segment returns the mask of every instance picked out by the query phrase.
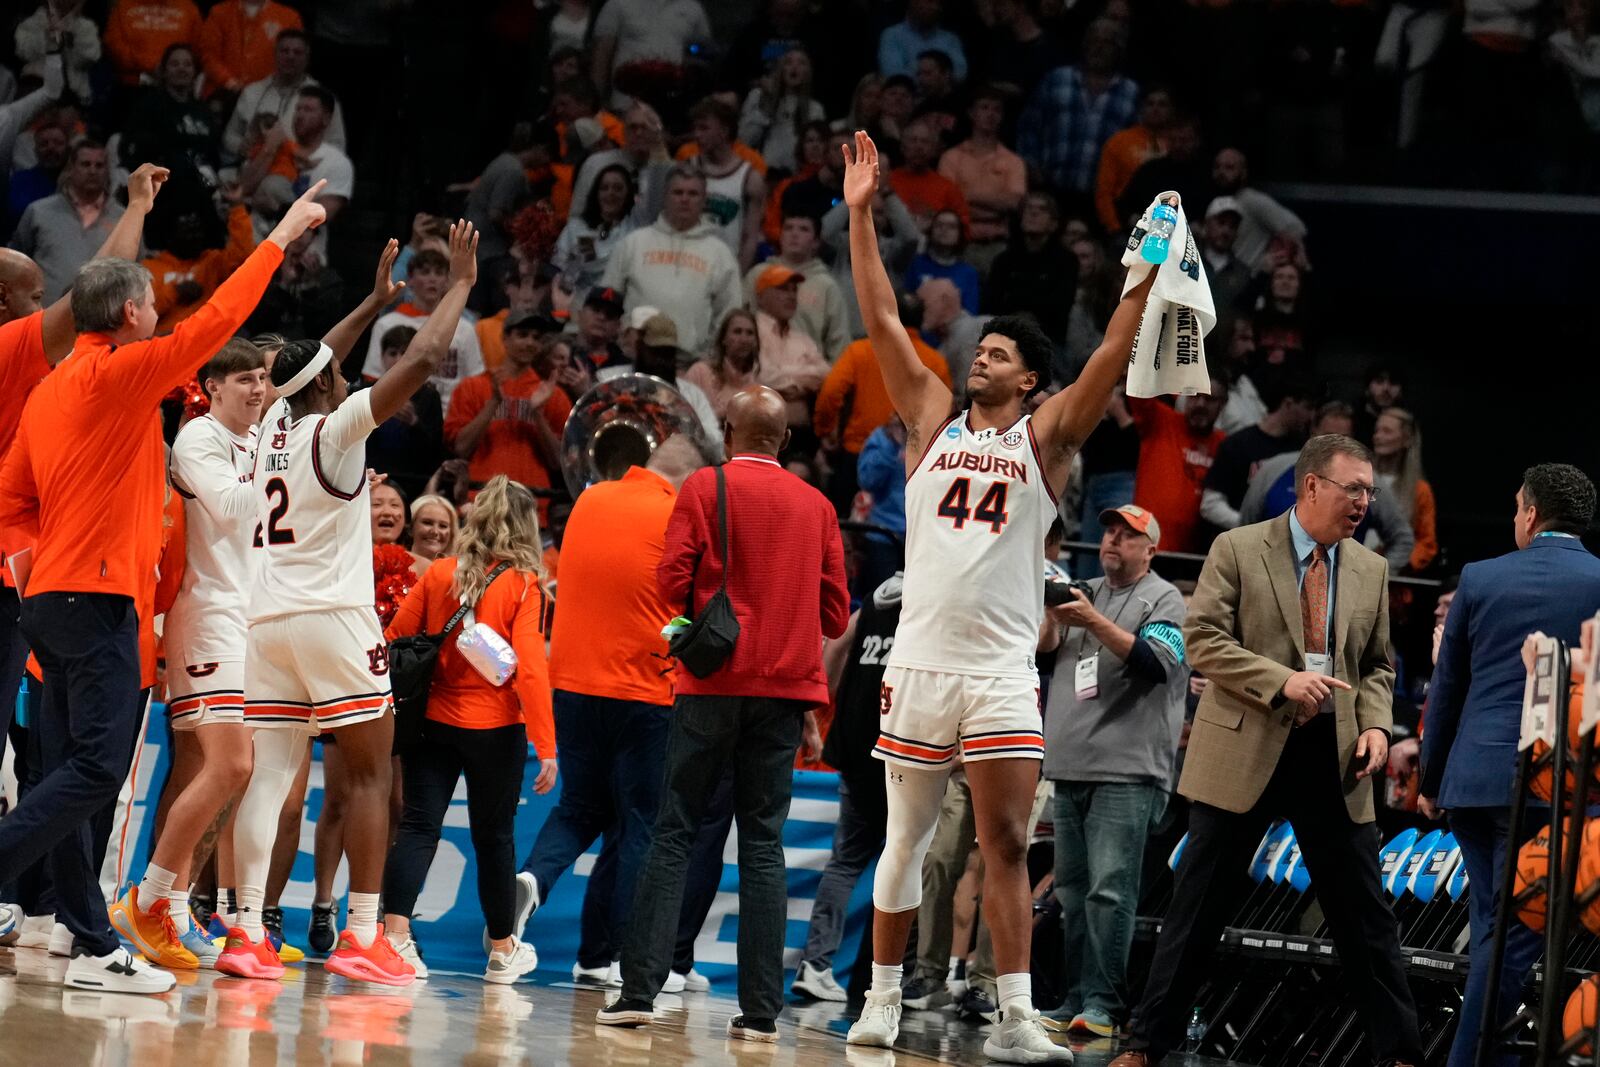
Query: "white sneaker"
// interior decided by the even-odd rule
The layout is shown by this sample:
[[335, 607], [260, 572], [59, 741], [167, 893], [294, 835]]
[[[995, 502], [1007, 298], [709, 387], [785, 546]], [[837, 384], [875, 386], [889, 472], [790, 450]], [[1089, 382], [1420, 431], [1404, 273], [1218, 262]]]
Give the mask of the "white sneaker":
[[19, 948], [48, 949], [55, 924], [54, 915], [47, 915], [28, 916], [20, 923], [19, 938], [15, 946]]
[[902, 1012], [900, 989], [883, 992], [867, 991], [863, 1013], [850, 1028], [847, 1037], [847, 1044], [890, 1048], [898, 1036], [899, 1024]]
[[849, 1000], [845, 991], [839, 984], [830, 969], [818, 967], [803, 961], [791, 987], [792, 991], [819, 1001], [843, 1003]]
[[408, 934], [402, 938], [386, 933], [384, 935], [394, 948], [396, 952], [406, 963], [410, 964], [415, 972], [415, 981], [426, 981], [429, 975], [428, 969], [413, 938]]
[[623, 982], [619, 960], [613, 962], [608, 972], [605, 984], [609, 987], [614, 988], [622, 988]]
[[596, 987], [605, 987], [608, 983], [611, 968], [585, 968], [575, 963], [572, 970], [572, 976], [573, 982], [581, 986]]
[[1030, 1064], [1053, 1062], [1069, 1064], [1073, 1062], [1073, 1054], [1069, 1048], [1053, 1043], [1040, 1020], [1040, 1012], [1034, 1011], [1027, 1014], [1004, 1013], [984, 1043], [983, 1052], [992, 1060], [1005, 1063]]
[[686, 992], [700, 993], [709, 992], [711, 987], [711, 982], [694, 968], [684, 976], [684, 988]]
[[25, 916], [21, 906], [12, 904], [0, 904], [0, 946], [8, 946], [16, 944], [20, 939], [21, 933], [20, 926]]
[[[519, 871], [515, 878], [516, 890], [513, 937], [521, 941], [527, 923], [541, 903], [536, 878], [529, 872]], [[493, 943], [486, 925], [482, 934], [482, 949], [487, 954], [493, 954]], [[575, 973], [574, 980], [578, 980]]]
[[170, 990], [175, 984], [176, 979], [171, 973], [156, 968], [131, 956], [127, 950], [120, 946], [105, 956], [94, 956], [84, 953], [74, 955], [66, 970], [64, 983], [70, 987], [108, 992], [160, 994]]
[[666, 994], [679, 994], [685, 991], [686, 985], [685, 976], [675, 971], [670, 970], [662, 986], [661, 993]]
[[511, 984], [537, 967], [538, 959], [535, 948], [519, 939], [514, 939], [511, 951], [507, 953], [496, 951], [491, 952], [484, 978], [486, 982], [498, 984]]
[[70, 930], [63, 924], [59, 922], [53, 922], [48, 943], [48, 951], [50, 955], [62, 957], [71, 957], [73, 953], [73, 936]]

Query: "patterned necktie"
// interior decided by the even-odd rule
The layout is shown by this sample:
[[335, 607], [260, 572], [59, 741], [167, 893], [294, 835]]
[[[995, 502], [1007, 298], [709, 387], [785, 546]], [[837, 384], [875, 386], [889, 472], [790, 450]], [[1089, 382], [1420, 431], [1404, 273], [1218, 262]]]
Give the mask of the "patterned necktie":
[[1327, 652], [1328, 569], [1326, 548], [1318, 544], [1305, 573], [1301, 589], [1301, 605], [1305, 650], [1309, 654], [1323, 654]]

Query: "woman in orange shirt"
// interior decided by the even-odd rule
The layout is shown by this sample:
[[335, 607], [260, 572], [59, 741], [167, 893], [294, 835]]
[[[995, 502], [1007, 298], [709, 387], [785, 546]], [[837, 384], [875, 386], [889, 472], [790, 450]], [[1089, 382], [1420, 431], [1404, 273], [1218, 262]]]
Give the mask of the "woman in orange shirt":
[[[405, 810], [384, 874], [385, 932], [420, 978], [427, 976], [411, 932], [410, 917], [433, 857], [457, 781], [465, 773], [470, 830], [478, 865], [478, 887], [491, 947], [485, 981], [508, 985], [537, 966], [537, 953], [518, 936], [533, 902], [519, 899], [514, 828], [529, 740], [541, 761], [533, 790], [542, 794], [553, 788], [557, 775], [554, 723], [545, 647], [545, 609], [537, 499], [525, 488], [500, 474], [486, 483], [460, 533], [456, 556], [437, 559], [405, 600], [386, 634], [390, 640], [419, 633], [439, 633], [464, 602], [474, 610], [445, 638], [437, 662], [420, 741], [403, 751]], [[475, 625], [488, 627], [515, 652], [515, 671], [503, 685], [494, 685], [458, 648], [457, 639]], [[508, 569], [490, 580], [502, 562]]]

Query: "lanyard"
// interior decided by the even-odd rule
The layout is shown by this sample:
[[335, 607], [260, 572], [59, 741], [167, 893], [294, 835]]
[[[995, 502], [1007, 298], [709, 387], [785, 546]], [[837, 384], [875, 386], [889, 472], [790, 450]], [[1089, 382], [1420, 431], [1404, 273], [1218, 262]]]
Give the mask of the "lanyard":
[[[1108, 614], [1112, 625], [1120, 627], [1121, 614], [1133, 598], [1135, 593], [1148, 576], [1148, 572], [1128, 588], [1122, 599], [1121, 606], [1111, 610], [1116, 599], [1115, 592], [1107, 598], [1106, 609], [1102, 614]], [[1081, 659], [1089, 636], [1087, 628], [1079, 626], [1080, 638], [1074, 659]], [[1104, 583], [1103, 588], [1110, 589], [1109, 583]], [[1095, 603], [1096, 610], [1100, 610], [1099, 604]]]

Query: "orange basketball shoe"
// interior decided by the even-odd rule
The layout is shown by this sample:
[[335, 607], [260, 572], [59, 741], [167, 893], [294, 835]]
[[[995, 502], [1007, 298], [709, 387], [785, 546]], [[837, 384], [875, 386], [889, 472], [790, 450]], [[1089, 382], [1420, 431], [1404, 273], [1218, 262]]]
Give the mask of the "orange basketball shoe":
[[352, 979], [392, 986], [410, 985], [416, 977], [414, 968], [402, 958], [385, 936], [383, 924], [379, 923], [372, 944], [364, 949], [348, 930], [341, 932], [338, 947], [327, 959], [324, 966], [327, 971]]
[[238, 977], [275, 980], [282, 978], [286, 969], [264, 934], [260, 942], [252, 942], [247, 932], [239, 926], [229, 927], [224, 947], [215, 964], [216, 971]]
[[137, 884], [130, 884], [127, 892], [109, 908], [110, 921], [118, 933], [129, 940], [148, 962], [169, 969], [199, 969], [200, 963], [195, 954], [182, 945], [169, 911], [170, 901], [164, 898], [157, 900], [147, 912], [139, 905]]

